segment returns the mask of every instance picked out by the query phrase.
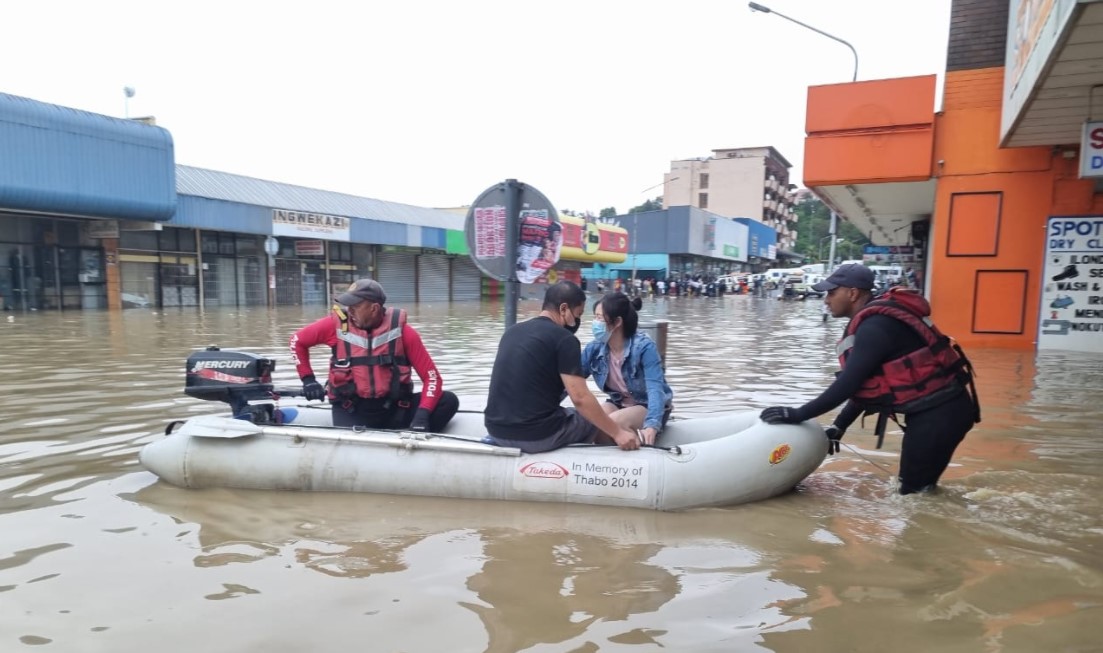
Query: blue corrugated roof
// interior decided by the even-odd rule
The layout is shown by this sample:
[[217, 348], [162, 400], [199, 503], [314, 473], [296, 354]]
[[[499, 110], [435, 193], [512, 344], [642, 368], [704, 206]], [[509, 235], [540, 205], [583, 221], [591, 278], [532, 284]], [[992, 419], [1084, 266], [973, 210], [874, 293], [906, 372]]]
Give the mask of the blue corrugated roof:
[[45, 103], [0, 92], [0, 208], [84, 216], [149, 220], [166, 220], [174, 213], [176, 200], [173, 143], [169, 131], [158, 127]]
[[426, 208], [264, 180], [223, 172], [182, 165], [176, 165], [177, 190], [178, 194], [223, 200], [277, 209], [285, 209], [445, 229], [463, 230], [465, 216], [437, 209]]

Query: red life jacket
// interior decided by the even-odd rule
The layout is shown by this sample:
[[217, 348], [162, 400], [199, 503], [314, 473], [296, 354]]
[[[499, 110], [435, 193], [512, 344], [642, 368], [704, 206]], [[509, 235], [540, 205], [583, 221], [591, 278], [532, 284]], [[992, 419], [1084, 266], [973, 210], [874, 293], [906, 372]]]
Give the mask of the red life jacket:
[[[885, 315], [904, 322], [923, 339], [925, 346], [901, 357], [884, 363], [874, 376], [868, 378], [852, 399], [865, 408], [867, 413], [878, 412], [888, 416], [897, 413], [917, 412], [941, 403], [967, 387], [971, 392], [976, 412], [976, 422], [980, 421], [979, 407], [973, 383], [973, 370], [962, 349], [939, 331], [930, 319], [930, 305], [917, 291], [895, 286], [878, 298], [865, 305], [850, 321], [837, 347], [840, 365], [844, 367], [854, 342], [856, 331], [865, 318], [875, 315]], [[883, 417], [877, 425], [883, 431]]]
[[342, 308], [334, 306], [333, 317], [338, 343], [334, 348], [330, 366], [328, 387], [330, 399], [345, 400], [355, 397], [386, 400], [388, 404], [411, 394], [413, 389], [410, 363], [405, 355], [402, 334], [408, 316], [403, 309], [387, 308], [379, 326], [369, 333], [353, 325]]

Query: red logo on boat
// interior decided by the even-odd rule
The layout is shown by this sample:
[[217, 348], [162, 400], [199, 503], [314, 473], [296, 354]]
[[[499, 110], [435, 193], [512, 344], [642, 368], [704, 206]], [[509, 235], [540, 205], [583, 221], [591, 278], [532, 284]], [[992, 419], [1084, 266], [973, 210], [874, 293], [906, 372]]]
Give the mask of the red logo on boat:
[[553, 462], [541, 461], [530, 463], [524, 466], [519, 470], [522, 475], [532, 478], [544, 478], [557, 479], [566, 477], [570, 474], [567, 469]]
[[790, 445], [786, 444], [782, 444], [775, 448], [770, 455], [769, 461], [772, 466], [780, 463], [787, 458], [791, 451]]

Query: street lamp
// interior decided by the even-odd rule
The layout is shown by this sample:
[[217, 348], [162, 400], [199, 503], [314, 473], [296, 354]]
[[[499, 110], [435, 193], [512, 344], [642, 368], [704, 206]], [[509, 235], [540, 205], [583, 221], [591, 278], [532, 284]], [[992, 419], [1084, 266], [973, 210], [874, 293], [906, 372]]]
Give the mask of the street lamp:
[[[632, 270], [631, 281], [633, 292], [635, 287], [637, 269], [638, 237], [638, 217], [639, 211], [633, 213], [633, 229], [631, 245], [632, 245]], [[657, 184], [653, 185], [640, 191], [642, 194], [681, 178], [676, 176]]]
[[851, 50], [854, 58], [854, 69], [852, 81], [856, 82], [858, 71], [858, 56], [854, 47], [848, 42], [840, 38], [807, 24], [755, 2], [749, 2], [748, 5], [751, 10], [764, 13], [771, 13], [796, 24], [820, 34], [845, 45]]
[[135, 96], [136, 91], [134, 87], [128, 86], [123, 87], [124, 99], [124, 117], [128, 119], [129, 117], [129, 99]]
[[[826, 236], [821, 238], [819, 242], [818, 249], [818, 256], [817, 260], [821, 262], [823, 261], [822, 252], [824, 242], [832, 238], [834, 234], [829, 234]], [[834, 243], [841, 243], [844, 239], [840, 237], [839, 238], [835, 238], [835, 240], [832, 244], [832, 250], [834, 250]], [[829, 272], [832, 270], [828, 269], [827, 271]], [[832, 267], [829, 264], [828, 268]]]
[[[840, 43], [841, 43], [850, 49], [854, 58], [854, 66], [852, 82], [856, 82], [858, 71], [858, 56], [854, 47], [848, 42], [838, 37], [788, 16], [755, 2], [748, 2], [750, 10], [769, 14], [773, 14]], [[836, 234], [837, 216], [833, 210], [831, 213], [831, 227], [829, 235], [833, 236]], [[831, 242], [830, 256], [829, 272], [834, 263], [835, 255], [835, 240]]]

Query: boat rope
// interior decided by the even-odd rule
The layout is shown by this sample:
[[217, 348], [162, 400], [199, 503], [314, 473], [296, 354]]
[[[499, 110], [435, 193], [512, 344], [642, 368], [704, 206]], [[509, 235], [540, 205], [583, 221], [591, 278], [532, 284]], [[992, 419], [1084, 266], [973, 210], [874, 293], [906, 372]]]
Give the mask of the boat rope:
[[843, 443], [844, 446], [861, 459], [874, 467], [879, 471], [890, 477], [893, 476], [891, 469], [886, 466], [876, 462], [863, 455], [853, 446], [847, 443]]

